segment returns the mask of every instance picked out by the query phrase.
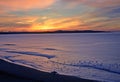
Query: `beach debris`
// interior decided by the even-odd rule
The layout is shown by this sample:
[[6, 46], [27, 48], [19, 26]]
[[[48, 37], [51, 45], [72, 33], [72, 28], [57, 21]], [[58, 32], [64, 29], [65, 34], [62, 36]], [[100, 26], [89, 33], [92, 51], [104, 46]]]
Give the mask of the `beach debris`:
[[58, 74], [56, 71], [52, 71], [51, 74], [55, 75]]

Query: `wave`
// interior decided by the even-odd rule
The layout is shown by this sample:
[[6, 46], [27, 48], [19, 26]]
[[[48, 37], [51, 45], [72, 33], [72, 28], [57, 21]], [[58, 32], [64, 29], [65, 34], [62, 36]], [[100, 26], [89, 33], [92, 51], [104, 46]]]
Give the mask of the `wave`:
[[22, 54], [29, 55], [40, 56], [45, 57], [49, 59], [56, 57], [53, 55], [43, 54], [36, 52], [23, 51], [11, 51], [9, 50], [4, 52], [13, 53]]
[[[27, 55], [31, 55], [44, 57], [50, 59], [55, 57], [55, 55], [44, 54], [36, 52], [24, 51], [10, 50], [12, 49], [6, 48], [0, 48], [0, 52], [1, 51], [9, 53], [14, 53]], [[50, 50], [54, 50], [56, 49], [46, 48]], [[8, 45], [9, 45], [9, 44], [8, 43]], [[11, 44], [10, 43], [10, 45], [11, 45]]]
[[8, 48], [0, 48], [0, 51], [4, 51], [9, 49]]
[[[67, 64], [67, 63], [60, 63], [60, 62], [50, 61], [54, 63], [61, 64], [61, 65], [66, 65], [66, 66], [74, 66], [74, 67], [85, 67], [85, 68], [92, 68], [92, 69], [102, 70], [102, 71], [110, 72], [110, 73], [120, 74], [120, 70], [119, 69], [120, 69], [120, 64], [109, 64], [109, 65], [106, 65], [107, 66], [103, 65], [103, 63], [99, 63], [99, 64], [96, 63], [95, 65], [95, 62], [97, 62], [96, 60], [95, 62], [91, 63], [90, 61], [86, 62], [85, 61], [81, 63], [77, 63], [77, 64]], [[113, 67], [113, 69], [110, 68]], [[117, 70], [115, 70], [116, 68]], [[113, 67], [114, 66], [114, 67]]]
[[38, 70], [28, 67], [16, 64], [7, 60], [3, 59], [0, 58], [0, 71], [7, 72], [7, 73], [22, 77], [27, 78], [33, 79], [38, 81], [39, 82], [39, 81], [42, 82], [40, 81], [47, 82], [96, 82], [98, 81], [84, 79], [72, 76], [62, 75], [59, 74], [55, 72], [50, 72], [52, 73], [45, 72]]
[[12, 43], [8, 44], [4, 44], [2, 45], [9, 46], [16, 46], [16, 44], [10, 44]]
[[58, 51], [58, 49], [52, 48], [42, 48], [45, 50], [51, 50]]

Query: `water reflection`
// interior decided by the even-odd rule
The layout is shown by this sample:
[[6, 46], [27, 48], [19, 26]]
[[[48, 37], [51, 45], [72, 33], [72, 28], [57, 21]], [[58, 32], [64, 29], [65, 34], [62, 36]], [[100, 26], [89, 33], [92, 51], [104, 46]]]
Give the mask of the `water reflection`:
[[[120, 50], [119, 52], [120, 46], [120, 34], [72, 34], [45, 34], [41, 35], [37, 34], [33, 34], [27, 35], [28, 34], [24, 35], [8, 35], [0, 36], [1, 39], [0, 44], [1, 48], [0, 49], [0, 57], [7, 59], [12, 62], [17, 63], [28, 66], [33, 67], [33, 68], [49, 72], [53, 71], [57, 71], [59, 73], [63, 74], [67, 74], [85, 78], [96, 79], [104, 80], [109, 81], [109, 79], [116, 80], [120, 80], [118, 77], [120, 76], [120, 55], [119, 57]], [[48, 57], [52, 57], [53, 58], [48, 58]], [[112, 77], [112, 78], [109, 77], [113, 76]]]

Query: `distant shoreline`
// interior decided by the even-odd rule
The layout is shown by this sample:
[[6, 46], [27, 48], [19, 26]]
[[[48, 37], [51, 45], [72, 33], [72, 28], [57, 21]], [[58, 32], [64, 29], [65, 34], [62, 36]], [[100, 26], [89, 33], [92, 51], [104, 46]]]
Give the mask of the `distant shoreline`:
[[46, 34], [51, 33], [49, 34], [62, 33], [107, 33], [111, 31], [98, 31], [90, 30], [86, 30], [78, 31], [80, 30], [73, 31], [69, 31], [57, 30], [59, 31], [55, 31], [49, 32], [50, 31], [46, 32], [0, 32], [0, 34]]

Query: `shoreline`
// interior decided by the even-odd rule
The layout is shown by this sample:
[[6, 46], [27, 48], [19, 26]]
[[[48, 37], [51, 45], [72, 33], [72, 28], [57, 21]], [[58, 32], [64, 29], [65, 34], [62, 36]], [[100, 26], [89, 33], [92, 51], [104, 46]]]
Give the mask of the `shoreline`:
[[103, 31], [89, 30], [81, 30], [67, 31], [63, 30], [59, 30], [57, 31], [53, 31], [39, 32], [0, 32], [0, 34], [55, 34], [68, 33], [108, 33], [112, 31]]
[[9, 62], [3, 59], [0, 59], [0, 75], [0, 81], [5, 82], [10, 82], [9, 78], [8, 80], [6, 79], [6, 81], [1, 81], [5, 79], [6, 78], [1, 78], [1, 77], [5, 77], [10, 78], [12, 79], [10, 80], [15, 82], [16, 79], [16, 82], [20, 82], [18, 81], [22, 80], [22, 82], [97, 82], [99, 81], [85, 79], [79, 78], [74, 76], [62, 75], [55, 73], [51, 72], [53, 73], [50, 73], [41, 71], [31, 68], [24, 66], [18, 65], [11, 62]]

